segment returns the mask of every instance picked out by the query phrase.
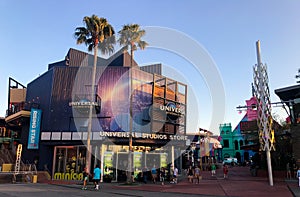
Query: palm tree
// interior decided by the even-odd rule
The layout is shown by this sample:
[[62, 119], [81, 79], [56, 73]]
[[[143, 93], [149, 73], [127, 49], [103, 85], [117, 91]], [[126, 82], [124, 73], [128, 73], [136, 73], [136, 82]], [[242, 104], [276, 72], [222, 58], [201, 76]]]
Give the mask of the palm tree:
[[[76, 27], [74, 35], [77, 40], [77, 44], [85, 44], [88, 48], [89, 53], [94, 49], [94, 58], [92, 76], [92, 80], [91, 95], [94, 95], [95, 87], [95, 81], [97, 61], [98, 51], [98, 47], [102, 54], [111, 54], [114, 50], [115, 39], [114, 35], [115, 33], [113, 27], [108, 23], [107, 19], [101, 17], [100, 19], [97, 15], [93, 15], [90, 17], [86, 16], [83, 18], [83, 22], [85, 25], [85, 27]], [[90, 172], [90, 135], [92, 127], [92, 110], [94, 106], [90, 105], [89, 112], [88, 123], [87, 144], [86, 167], [88, 172]]]
[[140, 39], [146, 34], [145, 30], [139, 28], [141, 27], [137, 24], [127, 24], [129, 25], [124, 25], [122, 29], [118, 32], [120, 37], [119, 37], [118, 41], [121, 46], [130, 47], [131, 63], [131, 67], [133, 66], [133, 62], [134, 52], [138, 48], [142, 49], [141, 50], [145, 49], [148, 45], [148, 43]]
[[[121, 46], [125, 46], [126, 48], [130, 47], [131, 62], [130, 75], [129, 77], [130, 81], [130, 86], [131, 90], [130, 93], [131, 95], [133, 83], [132, 82], [132, 72], [134, 51], [138, 48], [142, 49], [143, 51], [148, 44], [148, 43], [140, 39], [145, 35], [145, 30], [140, 29], [140, 26], [137, 24], [127, 24], [129, 25], [124, 25], [122, 29], [118, 32], [120, 37], [119, 37], [118, 41]], [[132, 112], [132, 96], [130, 96], [130, 118], [129, 133], [130, 131], [129, 140], [129, 145], [128, 164], [127, 181], [128, 183], [132, 183], [131, 173], [132, 171], [132, 149], [133, 151], [132, 144], [132, 131], [133, 127]]]

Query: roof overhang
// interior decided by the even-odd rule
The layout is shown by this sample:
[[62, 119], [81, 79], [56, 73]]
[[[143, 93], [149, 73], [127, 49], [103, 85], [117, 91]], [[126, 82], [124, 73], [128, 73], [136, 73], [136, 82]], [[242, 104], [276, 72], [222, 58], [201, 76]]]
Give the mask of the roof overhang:
[[22, 111], [20, 111], [5, 118], [6, 123], [9, 123], [20, 118], [27, 117], [25, 118], [29, 118], [31, 113], [30, 111], [20, 110]]
[[290, 101], [294, 101], [295, 99], [300, 98], [300, 85], [293, 85], [295, 86], [291, 86], [283, 88], [277, 89], [275, 90], [275, 94], [285, 103], [286, 103], [288, 106]]

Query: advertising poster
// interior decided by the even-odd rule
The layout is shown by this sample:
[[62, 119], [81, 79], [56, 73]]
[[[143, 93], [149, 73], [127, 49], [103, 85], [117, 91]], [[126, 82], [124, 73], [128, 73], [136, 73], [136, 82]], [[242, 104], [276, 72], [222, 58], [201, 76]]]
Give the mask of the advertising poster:
[[28, 139], [28, 144], [27, 148], [30, 149], [37, 149], [39, 148], [39, 144], [40, 128], [41, 116], [42, 112], [41, 109], [37, 109], [33, 108], [31, 109], [30, 122], [30, 123]]
[[166, 153], [161, 153], [160, 156], [160, 167], [168, 168], [167, 167], [167, 158], [168, 154]]
[[134, 177], [138, 177], [138, 175], [141, 171], [142, 167], [142, 153], [140, 152], [134, 152], [134, 160], [133, 158], [134, 166]]
[[104, 168], [109, 168], [113, 167], [113, 152], [105, 152], [104, 155]]
[[141, 169], [142, 167], [142, 153], [140, 152], [134, 152], [134, 168], [137, 169]]

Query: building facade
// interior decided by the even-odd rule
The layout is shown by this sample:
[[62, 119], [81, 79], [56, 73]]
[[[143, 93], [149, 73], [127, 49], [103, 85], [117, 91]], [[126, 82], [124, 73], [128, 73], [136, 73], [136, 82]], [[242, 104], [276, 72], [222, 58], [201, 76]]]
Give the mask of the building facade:
[[289, 133], [291, 136], [292, 146], [292, 150], [288, 152], [291, 153], [291, 158], [289, 159], [296, 160], [291, 162], [297, 162], [297, 165], [300, 166], [300, 148], [299, 150], [300, 144], [300, 85], [293, 85], [295, 86], [290, 86], [278, 89], [275, 90], [275, 94], [280, 98], [281, 102], [285, 104], [286, 105], [288, 109], [287, 110], [289, 114], [289, 118], [290, 129]]
[[[136, 62], [130, 69], [130, 55], [124, 51], [120, 51], [108, 59], [98, 58], [96, 76], [96, 87], [91, 88], [92, 64], [93, 56], [74, 49], [70, 49], [64, 60], [49, 65], [48, 70], [43, 74], [28, 84], [26, 95], [26, 107], [24, 111], [30, 111], [30, 118], [22, 122], [20, 142], [23, 146], [22, 159], [31, 162], [36, 162], [39, 169], [46, 169], [50, 171], [53, 179], [82, 180], [82, 172], [87, 163], [86, 159], [90, 158], [90, 169], [99, 164], [104, 171], [103, 175], [109, 175], [113, 181], [126, 180], [126, 171], [128, 167], [129, 135], [133, 140], [133, 159], [134, 163], [132, 171], [136, 177], [140, 174], [143, 168], [178, 166], [179, 169], [182, 165], [180, 157], [186, 141], [186, 113], [187, 85], [161, 75], [161, 64], [139, 67]], [[90, 105], [93, 105], [92, 127], [90, 133], [91, 151], [87, 153], [86, 145], [88, 140], [88, 114]], [[89, 158], [87, 154], [92, 154]]]
[[222, 124], [220, 126], [220, 134], [222, 141], [222, 159], [226, 158], [231, 157], [237, 158], [238, 162], [242, 163], [250, 160], [255, 153], [259, 151], [256, 149], [258, 140], [258, 132], [256, 119], [257, 119], [256, 101], [255, 97], [252, 97], [248, 100], [246, 100], [246, 114], [234, 129], [232, 131], [232, 127], [230, 123]]

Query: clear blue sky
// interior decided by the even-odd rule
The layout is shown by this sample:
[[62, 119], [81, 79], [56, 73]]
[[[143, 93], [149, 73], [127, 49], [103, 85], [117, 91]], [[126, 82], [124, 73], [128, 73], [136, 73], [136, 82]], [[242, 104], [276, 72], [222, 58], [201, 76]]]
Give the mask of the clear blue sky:
[[[166, 0], [138, 1], [131, 0], [123, 1], [75, 1], [59, 0], [45, 1], [31, 0], [25, 1], [4, 0], [0, 2], [0, 21], [1, 26], [0, 47], [1, 56], [0, 61], [0, 116], [4, 116], [7, 108], [7, 95], [8, 77], [12, 77], [25, 85], [47, 70], [47, 64], [64, 59], [69, 48], [74, 48], [85, 51], [87, 47], [77, 45], [73, 35], [75, 27], [82, 26], [83, 16], [97, 15], [106, 18], [118, 32], [124, 24], [137, 23], [143, 27], [152, 26], [167, 27], [183, 33], [191, 38], [206, 50], [215, 63], [221, 77], [225, 93], [225, 98], [216, 98], [220, 100], [225, 100], [225, 119], [217, 124], [231, 122], [234, 128], [244, 114], [237, 113], [236, 106], [245, 104], [245, 100], [251, 97], [251, 84], [253, 80], [252, 68], [256, 62], [256, 53], [255, 44], [256, 40], [261, 40], [262, 61], [268, 65], [269, 83], [272, 103], [280, 100], [274, 93], [274, 89], [296, 84], [295, 76], [299, 67], [300, 47], [300, 27], [299, 23], [300, 13], [300, 1], [281, 1], [271, 0], [261, 1], [257, 0], [247, 1], [201, 1], [197, 0], [183, 1]], [[190, 114], [188, 118], [188, 132], [193, 132], [199, 127], [211, 130], [217, 134], [219, 125], [211, 125], [212, 100], [207, 82], [200, 74], [197, 80], [190, 79], [195, 77], [188, 61], [173, 52], [150, 48], [141, 52], [137, 52], [135, 57], [138, 63], [143, 64], [154, 62], [160, 62], [169, 68], [174, 67], [178, 73], [184, 73], [182, 77], [190, 81], [191, 85], [197, 99], [198, 111]], [[190, 107], [195, 102], [189, 102]], [[274, 108], [274, 112], [279, 110]]]

